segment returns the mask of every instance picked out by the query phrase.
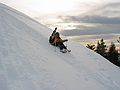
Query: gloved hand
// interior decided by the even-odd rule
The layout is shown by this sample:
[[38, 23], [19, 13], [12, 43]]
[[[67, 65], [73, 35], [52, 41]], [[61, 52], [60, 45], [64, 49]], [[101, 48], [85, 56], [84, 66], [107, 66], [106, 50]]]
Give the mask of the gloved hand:
[[68, 41], [68, 39], [63, 40], [66, 41]]
[[54, 31], [56, 32], [57, 28], [57, 26]]

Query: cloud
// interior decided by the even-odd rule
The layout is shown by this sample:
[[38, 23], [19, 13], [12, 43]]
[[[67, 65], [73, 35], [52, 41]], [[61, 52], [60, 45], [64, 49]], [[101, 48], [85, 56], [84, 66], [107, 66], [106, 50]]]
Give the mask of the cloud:
[[65, 22], [78, 22], [87, 23], [91, 23], [106, 24], [120, 24], [120, 3], [108, 3], [110, 4], [106, 4], [101, 6], [89, 11], [89, 12], [82, 15], [72, 16], [59, 16], [59, 18], [60, 18]]
[[65, 17], [60, 16], [62, 17], [58, 16], [65, 22], [77, 22], [88, 23], [92, 23], [105, 24], [120, 24], [120, 17], [112, 17], [100, 16], [96, 15], [90, 16], [85, 15], [87, 16], [63, 16]]
[[61, 32], [61, 33], [66, 36], [73, 36], [86, 35], [96, 35], [109, 34], [107, 35], [112, 34], [120, 34], [120, 26], [119, 25], [113, 26], [115, 25], [101, 25], [99, 26], [90, 28], [80, 29], [64, 30]]
[[73, 21], [75, 20], [85, 23], [93, 23], [106, 24], [120, 24], [120, 17], [111, 17], [99, 16], [93, 15], [95, 16], [90, 16], [78, 17], [80, 16], [76, 17], [71, 17]]
[[91, 11], [93, 15], [99, 15], [109, 17], [120, 17], [120, 2], [113, 2], [115, 3], [110, 3], [104, 4], [99, 7], [98, 7]]

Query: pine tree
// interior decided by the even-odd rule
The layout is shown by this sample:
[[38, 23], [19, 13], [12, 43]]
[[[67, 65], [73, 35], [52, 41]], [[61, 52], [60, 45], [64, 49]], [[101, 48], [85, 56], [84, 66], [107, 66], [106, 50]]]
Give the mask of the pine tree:
[[119, 54], [117, 50], [116, 51], [116, 47], [114, 43], [111, 43], [111, 45], [108, 52], [108, 57], [109, 61], [110, 61], [114, 64], [118, 65], [119, 67], [119, 63], [118, 60]]
[[119, 44], [120, 42], [120, 36], [118, 40], [117, 40]]
[[[119, 62], [119, 67], [120, 65], [120, 52], [119, 54], [118, 60]], [[117, 40], [119, 44], [120, 44], [120, 36], [118, 40]], [[119, 51], [120, 49], [120, 45], [119, 46]]]
[[100, 44], [98, 40], [96, 50], [95, 50], [98, 54], [100, 50]]
[[95, 51], [101, 55], [105, 57], [106, 47], [105, 43], [103, 39], [102, 38], [99, 42], [98, 40], [97, 46]]
[[95, 45], [91, 44], [87, 44], [87, 46], [86, 47], [92, 50], [96, 49], [95, 48]]

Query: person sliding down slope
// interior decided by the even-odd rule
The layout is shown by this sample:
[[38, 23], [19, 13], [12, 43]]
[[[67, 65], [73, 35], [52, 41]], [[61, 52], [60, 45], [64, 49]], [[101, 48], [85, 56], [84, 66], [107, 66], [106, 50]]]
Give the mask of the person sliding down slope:
[[67, 49], [67, 48], [63, 43], [69, 40], [66, 40], [68, 39], [62, 40], [60, 37], [60, 36], [59, 32], [56, 32], [57, 28], [57, 26], [51, 35], [49, 39], [49, 43], [54, 46], [59, 47], [61, 52], [66, 53], [64, 52], [69, 52], [72, 51]]

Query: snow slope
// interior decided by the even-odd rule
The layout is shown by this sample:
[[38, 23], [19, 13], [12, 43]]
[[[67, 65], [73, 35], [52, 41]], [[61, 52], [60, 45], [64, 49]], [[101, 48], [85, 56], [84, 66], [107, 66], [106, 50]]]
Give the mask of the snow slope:
[[64, 54], [59, 52], [58, 48], [55, 52], [55, 48], [48, 43], [48, 37], [51, 33], [52, 31], [46, 27], [33, 20], [27, 16], [9, 7], [2, 4], [0, 4], [0, 90], [120, 90], [120, 69], [116, 66], [112, 64], [105, 59], [104, 58], [83, 46], [82, 46], [77, 43], [70, 41], [69, 40], [68, 46], [72, 51], [73, 52], [69, 53]]

